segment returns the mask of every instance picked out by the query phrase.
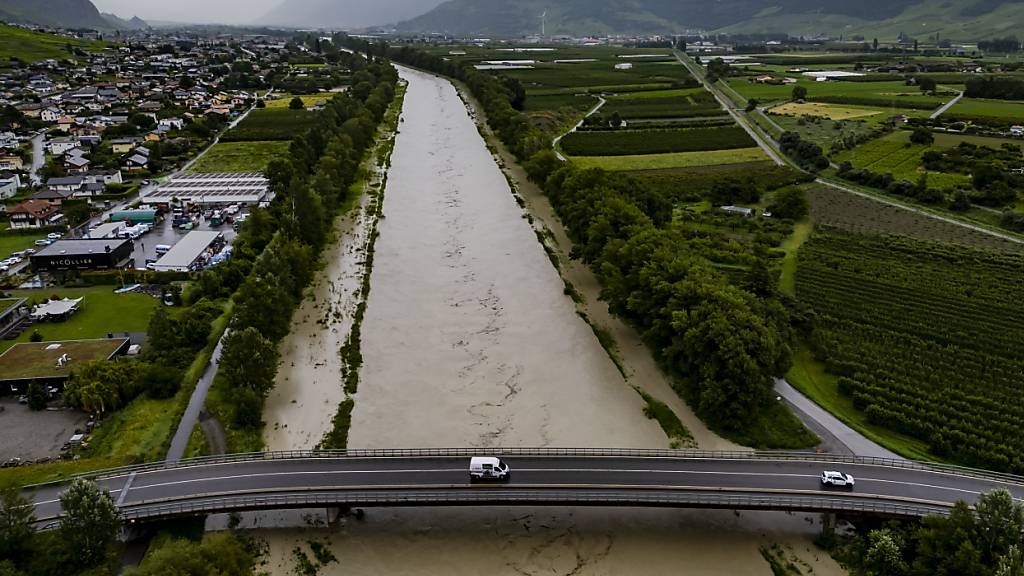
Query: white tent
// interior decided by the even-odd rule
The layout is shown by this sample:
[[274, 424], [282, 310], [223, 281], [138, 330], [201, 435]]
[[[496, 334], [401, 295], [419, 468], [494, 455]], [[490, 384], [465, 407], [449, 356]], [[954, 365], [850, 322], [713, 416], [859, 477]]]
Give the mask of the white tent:
[[81, 297], [76, 299], [50, 300], [43, 304], [37, 305], [31, 314], [32, 319], [37, 321], [55, 319], [63, 319], [76, 311], [83, 298]]

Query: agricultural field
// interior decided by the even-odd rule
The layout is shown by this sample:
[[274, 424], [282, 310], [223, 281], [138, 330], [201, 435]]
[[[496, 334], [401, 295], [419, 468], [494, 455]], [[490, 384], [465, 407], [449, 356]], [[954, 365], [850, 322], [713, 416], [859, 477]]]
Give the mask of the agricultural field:
[[833, 149], [841, 150], [847, 147], [847, 142], [861, 142], [883, 135], [885, 128], [881, 125], [856, 119], [839, 121], [802, 117], [771, 115], [770, 120], [782, 130], [799, 133], [804, 140], [808, 140], [819, 145], [827, 152]]
[[935, 148], [934, 146], [914, 145], [909, 142], [909, 131], [898, 131], [881, 138], [858, 146], [852, 150], [842, 152], [833, 157], [833, 161], [838, 162], [850, 161], [856, 168], [864, 168], [880, 174], [891, 173], [895, 179], [915, 182], [922, 174], [927, 174], [929, 186], [940, 189], [952, 189], [958, 187], [968, 187], [970, 183], [969, 175], [926, 171], [922, 167], [922, 155], [927, 151]]
[[316, 121], [315, 114], [302, 110], [285, 109], [255, 109], [237, 126], [226, 133], [221, 138], [221, 142], [276, 141], [290, 141], [295, 135], [309, 129]]
[[[291, 94], [280, 94], [274, 93], [274, 99], [265, 100], [266, 109], [287, 109], [291, 101], [297, 95]], [[320, 93], [318, 94], [312, 94], [298, 95], [306, 107], [310, 107], [326, 103], [332, 99], [335, 95], [330, 93]]]
[[6, 65], [13, 57], [25, 62], [35, 62], [48, 59], [60, 59], [72, 57], [65, 47], [70, 46], [90, 52], [99, 52], [112, 45], [105, 42], [79, 39], [36, 32], [17, 27], [0, 24], [0, 65]]
[[1019, 433], [1019, 423], [1024, 416], [1024, 391], [1020, 386], [1020, 375], [1024, 370], [1024, 310], [1017, 305], [1024, 297], [1024, 285], [1018, 281], [1024, 258], [1021, 254], [982, 250], [892, 236], [867, 236], [820, 228], [799, 251], [795, 285], [797, 298], [814, 312], [816, 320], [811, 347], [833, 377], [838, 393], [848, 398], [871, 425], [925, 442], [931, 455], [960, 464], [1016, 473], [1024, 473], [1024, 438]]
[[766, 154], [759, 147], [741, 148], [741, 149], [637, 155], [587, 157], [573, 157], [572, 161], [579, 166], [586, 168], [596, 167], [611, 171], [668, 170], [731, 164], [739, 164], [769, 160]]
[[723, 110], [712, 95], [701, 88], [691, 94], [666, 97], [651, 97], [647, 96], [609, 99], [602, 111], [603, 115], [610, 115], [618, 113], [620, 117], [627, 120], [644, 119], [685, 118], [724, 116], [728, 113]]
[[578, 112], [586, 112], [593, 108], [598, 102], [597, 98], [588, 94], [574, 95], [576, 94], [543, 94], [539, 95], [530, 95], [526, 100], [524, 109], [528, 112], [533, 112], [547, 110], [558, 110], [564, 108], [568, 108]]
[[750, 137], [740, 126], [661, 130], [577, 131], [566, 136], [560, 143], [562, 150], [567, 154], [573, 156], [619, 156], [715, 150], [727, 150], [753, 147], [754, 143]]
[[290, 143], [286, 141], [253, 141], [249, 142], [219, 142], [197, 161], [190, 171], [201, 173], [232, 172], [261, 172], [265, 170], [270, 161], [287, 153]]
[[735, 77], [729, 79], [728, 85], [746, 99], [756, 99], [763, 103], [789, 101], [795, 86], [807, 88], [807, 100], [860, 107], [866, 106], [888, 110], [890, 116], [896, 113], [908, 114], [907, 110], [935, 110], [954, 96], [929, 96], [923, 93], [916, 86], [907, 86], [904, 81], [882, 82], [860, 82], [836, 81], [818, 82], [796, 74], [789, 74], [790, 77], [798, 78], [798, 83], [778, 85], [755, 83], [752, 77]]
[[988, 121], [1001, 125], [1019, 124], [1024, 123], [1024, 102], [1014, 101], [964, 98], [943, 114], [943, 119], [960, 119], [974, 121], [981, 123]]
[[882, 203], [869, 198], [855, 195], [827, 186], [816, 185], [807, 189], [811, 207], [811, 218], [815, 224], [863, 234], [899, 234], [920, 240], [947, 242], [970, 247], [1003, 250], [1021, 250], [1019, 244], [898, 207]]
[[815, 116], [831, 120], [848, 120], [882, 114], [886, 111], [875, 109], [814, 102], [788, 102], [772, 108], [768, 111], [773, 114], [798, 117], [806, 115]]

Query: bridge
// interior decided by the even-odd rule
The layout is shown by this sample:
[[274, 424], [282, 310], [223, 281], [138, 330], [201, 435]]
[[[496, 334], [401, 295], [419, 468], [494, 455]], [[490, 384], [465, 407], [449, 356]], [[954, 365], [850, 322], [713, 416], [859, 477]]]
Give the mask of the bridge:
[[[948, 514], [957, 499], [973, 503], [983, 493], [1004, 487], [1018, 499], [1024, 498], [1024, 477], [952, 466], [903, 460], [803, 453], [622, 449], [497, 448], [493, 449], [441, 449], [302, 451], [238, 454], [150, 464], [97, 472], [88, 475], [111, 494], [125, 521], [148, 521], [216, 513], [275, 509], [401, 506], [633, 506], [773, 510], [864, 514], [895, 517], [917, 517]], [[468, 465], [470, 456], [500, 456], [510, 465], [511, 477], [507, 482], [469, 482]], [[55, 483], [29, 487], [39, 523], [45, 527], [60, 517], [59, 495], [67, 484]], [[821, 471], [836, 469], [852, 474], [856, 480], [855, 490], [824, 489], [819, 481]]]

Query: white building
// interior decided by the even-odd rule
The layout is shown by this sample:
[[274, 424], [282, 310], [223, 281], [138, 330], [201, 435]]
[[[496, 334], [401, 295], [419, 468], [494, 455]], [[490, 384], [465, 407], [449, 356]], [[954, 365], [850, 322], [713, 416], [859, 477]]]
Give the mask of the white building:
[[268, 182], [261, 173], [253, 172], [249, 173], [219, 173], [201, 174], [193, 173], [178, 177], [148, 193], [142, 199], [142, 203], [151, 205], [169, 204], [175, 199], [182, 202], [203, 205], [220, 205], [224, 206], [233, 204], [256, 205], [268, 198]]
[[213, 256], [215, 245], [223, 241], [222, 233], [215, 231], [192, 231], [177, 243], [153, 265], [155, 271], [189, 271], [195, 265], [203, 262], [205, 258]]

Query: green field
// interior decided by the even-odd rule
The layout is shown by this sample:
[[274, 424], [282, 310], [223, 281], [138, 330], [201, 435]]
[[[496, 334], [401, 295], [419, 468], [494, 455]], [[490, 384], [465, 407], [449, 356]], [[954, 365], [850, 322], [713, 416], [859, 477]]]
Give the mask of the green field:
[[0, 259], [5, 259], [15, 252], [19, 252], [34, 246], [34, 241], [46, 236], [41, 233], [37, 235], [20, 235], [0, 236]]
[[285, 141], [253, 141], [251, 142], [220, 142], [212, 148], [194, 164], [190, 171], [202, 173], [227, 172], [262, 172], [272, 159], [288, 154], [289, 142]]
[[756, 98], [762, 103], [790, 100], [794, 86], [801, 86], [807, 89], [807, 99], [814, 100], [820, 97], [846, 97], [852, 100], [846, 104], [861, 106], [855, 100], [864, 99], [864, 105], [880, 99], [885, 101], [890, 110], [900, 110], [908, 105], [920, 105], [938, 109], [948, 98], [925, 95], [915, 86], [906, 86], [903, 81], [883, 82], [851, 82], [835, 81], [819, 82], [803, 77], [798, 74], [787, 74], [799, 80], [796, 84], [784, 85], [761, 84], [753, 82], [750, 77], [738, 77], [730, 79], [728, 83], [730, 87], [747, 99]]
[[950, 189], [960, 186], [970, 186], [970, 177], [962, 174], [952, 174], [924, 171], [921, 165], [923, 153], [936, 147], [909, 144], [909, 131], [898, 131], [880, 139], [874, 140], [859, 146], [852, 150], [840, 153], [833, 159], [837, 162], [850, 161], [856, 168], [864, 168], [881, 174], [890, 173], [898, 180], [903, 179], [914, 182], [923, 174], [927, 173], [928, 183], [931, 187], [942, 189]]
[[111, 285], [91, 288], [73, 289], [18, 290], [10, 292], [13, 297], [23, 297], [28, 299], [27, 304], [35, 304], [52, 296], [72, 298], [84, 297], [79, 310], [65, 322], [39, 323], [13, 341], [0, 341], [0, 352], [19, 342], [29, 342], [32, 331], [38, 331], [46, 341], [104, 338], [110, 332], [144, 332], [147, 328], [150, 316], [159, 303], [157, 299], [147, 295], [137, 293], [115, 294]]
[[7, 25], [0, 24], [0, 63], [7, 63], [11, 58], [16, 58], [26, 62], [34, 62], [49, 59], [75, 58], [66, 48], [68, 45], [91, 52], [98, 52], [111, 45], [105, 42], [92, 41], [41, 33]]
[[0, 372], [8, 379], [46, 378], [70, 374], [72, 367], [68, 365], [61, 368], [57, 368], [57, 360], [65, 353], [77, 363], [95, 360], [104, 360], [112, 356], [123, 343], [123, 340], [100, 339], [96, 340], [62, 341], [59, 348], [51, 349], [53, 345], [49, 341], [37, 343], [18, 343], [7, 349], [0, 357]]
[[944, 116], [957, 117], [986, 117], [1004, 119], [1018, 123], [1024, 123], [1024, 102], [997, 100], [963, 98], [946, 112]]
[[[284, 94], [274, 93], [275, 99], [271, 99], [265, 100], [266, 109], [273, 109], [288, 108], [295, 95], [291, 94]], [[305, 107], [312, 107], [329, 101], [336, 95], [329, 93], [322, 93], [318, 94], [297, 95], [303, 102]]]
[[734, 126], [661, 130], [627, 130], [577, 131], [566, 136], [560, 144], [565, 153], [574, 156], [615, 156], [736, 149], [751, 147], [754, 143], [748, 134], [740, 126]]
[[686, 95], [655, 98], [646, 96], [638, 98], [633, 97], [610, 99], [601, 112], [605, 117], [617, 113], [624, 119], [653, 118], [676, 118], [721, 116], [727, 114], [710, 93], [702, 89]]
[[573, 163], [583, 168], [595, 167], [613, 171], [669, 170], [679, 168], [742, 163], [763, 161], [769, 159], [759, 147], [742, 148], [742, 149], [660, 154], [572, 158]]
[[296, 134], [300, 134], [311, 127], [316, 121], [316, 115], [305, 110], [293, 110], [285, 108], [279, 109], [255, 109], [237, 126], [229, 131], [221, 137], [221, 142], [278, 141], [290, 141]]

